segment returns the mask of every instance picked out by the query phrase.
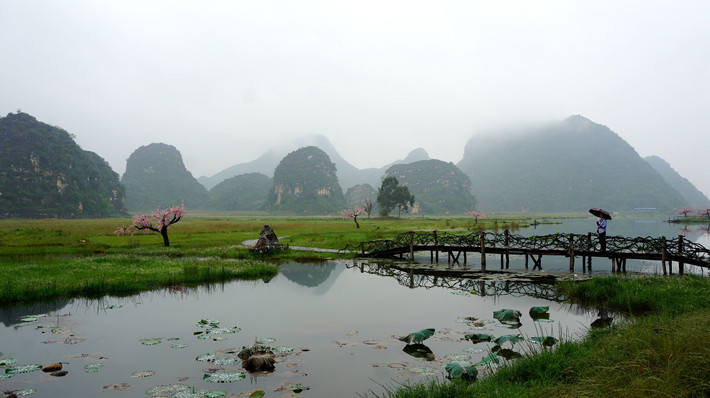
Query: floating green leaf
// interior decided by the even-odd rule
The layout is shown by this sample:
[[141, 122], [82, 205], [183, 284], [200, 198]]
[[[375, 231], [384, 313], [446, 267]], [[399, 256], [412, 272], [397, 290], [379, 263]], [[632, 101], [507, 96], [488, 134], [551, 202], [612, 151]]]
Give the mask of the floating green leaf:
[[435, 333], [435, 329], [431, 328], [427, 328], [429, 329], [424, 329], [399, 338], [400, 341], [404, 341], [408, 344], [415, 343], [419, 343], [431, 337]]
[[299, 393], [305, 390], [309, 390], [310, 388], [307, 386], [303, 385], [300, 383], [297, 384], [297, 385], [291, 388], [292, 391], [296, 393]]
[[450, 361], [455, 362], [469, 361], [471, 359], [470, 355], [462, 354], [446, 354], [444, 358]]
[[549, 311], [549, 306], [535, 306], [530, 309], [529, 314], [533, 320], [542, 320], [549, 319], [550, 315], [548, 311]]
[[6, 374], [14, 374], [27, 373], [31, 372], [36, 371], [42, 368], [42, 365], [38, 364], [27, 364], [29, 365], [25, 365], [10, 367], [6, 368], [5, 371]]
[[216, 365], [234, 365], [240, 363], [241, 359], [237, 358], [221, 357], [223, 358], [216, 358], [211, 361]]
[[493, 347], [498, 349], [494, 351], [496, 355], [502, 357], [508, 360], [510, 360], [522, 357], [523, 356], [519, 353], [510, 349], [504, 349], [499, 346], [498, 346]]
[[227, 393], [226, 391], [218, 390], [213, 390], [205, 393], [204, 392], [204, 397], [207, 398], [218, 398], [227, 395]]
[[429, 361], [435, 360], [435, 356], [430, 348], [423, 344], [418, 343], [416, 344], [407, 344], [403, 349], [404, 352], [411, 356], [416, 358], [420, 358]]
[[464, 338], [469, 339], [474, 343], [485, 342], [490, 342], [494, 338], [493, 336], [489, 334], [479, 333], [474, 333], [470, 334], [466, 334]]
[[194, 358], [198, 361], [203, 361], [210, 362], [214, 360], [216, 355], [209, 353], [198, 356], [198, 357]]
[[174, 344], [170, 345], [170, 348], [175, 349], [180, 349], [188, 347], [188, 345], [186, 344], [180, 343], [176, 343], [178, 344]]
[[92, 363], [84, 366], [84, 369], [86, 373], [94, 373], [98, 372], [102, 369], [103, 365], [102, 363]]
[[543, 346], [550, 347], [559, 342], [560, 341], [556, 338], [551, 336], [545, 336], [541, 337], [532, 337], [531, 339], [532, 341], [543, 345]]
[[222, 327], [210, 328], [205, 331], [205, 333], [210, 334], [232, 334], [241, 331], [241, 328], [235, 326], [235, 327], [228, 328], [226, 327]]
[[18, 361], [14, 358], [2, 358], [4, 359], [0, 359], [0, 366], [5, 366], [13, 364], [17, 362]]
[[520, 335], [503, 335], [493, 340], [494, 344], [501, 345], [506, 342], [511, 342], [509, 343], [514, 344], [518, 342], [524, 341], [524, 338]]
[[272, 347], [272, 351], [276, 353], [283, 353], [295, 351], [293, 347], [283, 346]]
[[498, 358], [496, 353], [492, 353], [482, 358], [481, 361], [478, 362], [474, 365], [481, 366], [493, 364], [498, 364], [499, 362]]
[[520, 316], [522, 315], [520, 311], [508, 309], [502, 309], [494, 312], [494, 318], [498, 319], [501, 323], [508, 324], [519, 324]]
[[141, 341], [141, 344], [146, 345], [156, 345], [161, 343], [161, 340], [159, 339], [146, 339]]
[[7, 379], [13, 376], [12, 374], [0, 374], [0, 380]]
[[478, 375], [478, 370], [469, 362], [460, 362], [451, 362], [445, 365], [445, 369], [447, 372], [450, 378], [461, 378], [465, 380], [475, 380]]
[[13, 391], [13, 394], [17, 396], [23, 396], [32, 395], [36, 393], [36, 390], [34, 389], [22, 389], [24, 390]]
[[262, 338], [258, 340], [257, 339], [256, 343], [259, 344], [267, 345], [272, 343], [276, 341], [276, 339], [274, 338]]
[[457, 319], [457, 323], [470, 323], [474, 322], [478, 320], [478, 318], [470, 316], [466, 317], [458, 317]]
[[152, 397], [167, 396], [173, 396], [174, 394], [186, 392], [192, 392], [193, 388], [188, 385], [184, 384], [171, 384], [167, 385], [160, 385], [152, 387], [146, 390], [146, 394]]
[[210, 327], [214, 328], [219, 327], [220, 320], [208, 319], [202, 319], [198, 322], [198, 326], [203, 327]]
[[241, 372], [235, 371], [216, 371], [218, 372], [204, 374], [203, 379], [208, 382], [212, 382], [223, 383], [231, 382], [243, 379], [246, 377], [246, 374]]
[[148, 371], [137, 371], [132, 373], [131, 376], [132, 377], [137, 377], [141, 378], [153, 376], [155, 373], [155, 372], [151, 370], [146, 370]]
[[256, 390], [250, 394], [249, 397], [250, 398], [260, 398], [264, 396], [265, 395], [265, 391], [263, 390]]

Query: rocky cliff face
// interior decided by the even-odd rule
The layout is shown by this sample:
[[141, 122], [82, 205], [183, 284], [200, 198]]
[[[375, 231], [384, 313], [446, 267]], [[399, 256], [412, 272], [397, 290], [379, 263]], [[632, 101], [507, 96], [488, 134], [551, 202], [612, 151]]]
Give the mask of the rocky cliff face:
[[335, 166], [326, 153], [316, 147], [309, 146], [290, 153], [284, 157], [275, 170], [272, 187], [269, 192], [267, 203], [267, 209], [274, 211], [281, 211], [302, 214], [325, 214], [334, 213], [345, 208], [342, 190], [338, 182], [337, 173]]
[[184, 202], [186, 207], [200, 207], [208, 200], [208, 192], [192, 175], [185, 167], [180, 152], [173, 146], [161, 143], [154, 143], [139, 148], [130, 155], [126, 165], [126, 171], [121, 180], [126, 188], [126, 204], [128, 209], [132, 211], [148, 211], [159, 207], [164, 208]]
[[72, 136], [64, 130], [38, 121], [30, 115], [19, 112], [0, 119], [0, 217], [44, 218], [106, 217], [121, 215], [125, 215], [124, 188], [118, 181], [118, 176], [103, 159], [94, 153], [82, 150], [74, 141]]

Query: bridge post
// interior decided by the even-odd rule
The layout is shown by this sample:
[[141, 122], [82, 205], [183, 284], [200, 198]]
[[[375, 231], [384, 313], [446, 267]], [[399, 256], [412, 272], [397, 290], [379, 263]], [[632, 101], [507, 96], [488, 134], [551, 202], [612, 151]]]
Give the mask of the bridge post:
[[[587, 249], [590, 253], [592, 251], [591, 242], [591, 232], [589, 232], [587, 236]], [[587, 258], [587, 266], [589, 271], [591, 271], [592, 265], [592, 258], [591, 253]]]
[[506, 229], [504, 231], [504, 244], [506, 248], [505, 255], [506, 265], [506, 269], [510, 268], [509, 267], [509, 254], [508, 250], [509, 244], [509, 231], [510, 230]]
[[438, 239], [437, 232], [435, 229], [433, 232], [435, 249], [436, 257], [435, 256], [437, 264], [438, 262], [439, 253], [438, 248]]
[[574, 257], [575, 256], [574, 251], [574, 235], [570, 233], [569, 240], [569, 246], [570, 266], [570, 271], [574, 271], [575, 260]]
[[410, 239], [409, 251], [409, 255], [410, 261], [413, 261], [414, 259], [414, 252], [413, 248], [414, 244], [414, 233], [413, 231], [409, 231]]
[[[678, 253], [679, 257], [682, 257], [683, 247], [683, 235], [678, 235]], [[682, 262], [679, 258], [679, 274], [682, 275], [684, 274], [684, 262]]]
[[663, 236], [661, 241], [662, 247], [662, 251], [661, 256], [662, 260], [663, 274], [664, 276], [667, 275], [666, 262], [667, 249], [666, 246], [667, 245], [666, 238], [667, 237]]
[[486, 266], [485, 245], [485, 232], [480, 232], [479, 237], [480, 237], [481, 253], [481, 271], [484, 272], [486, 271]]

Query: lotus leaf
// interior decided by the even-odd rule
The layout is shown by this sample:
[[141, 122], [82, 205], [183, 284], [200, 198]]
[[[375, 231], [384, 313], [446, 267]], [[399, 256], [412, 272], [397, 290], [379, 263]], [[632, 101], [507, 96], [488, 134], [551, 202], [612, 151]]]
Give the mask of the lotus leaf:
[[31, 372], [36, 371], [42, 368], [42, 365], [38, 364], [27, 364], [29, 365], [25, 365], [10, 367], [6, 368], [5, 371], [6, 374], [14, 374], [27, 373]]
[[403, 349], [404, 352], [411, 356], [416, 358], [420, 358], [429, 361], [435, 360], [435, 356], [430, 348], [423, 344], [407, 344]]
[[159, 339], [146, 339], [141, 341], [141, 344], [146, 345], [156, 345], [161, 343], [161, 340]]
[[176, 349], [180, 349], [188, 347], [188, 345], [187, 344], [177, 343], [179, 344], [174, 344], [170, 345], [170, 348]]
[[0, 359], [0, 366], [5, 366], [10, 365], [16, 363], [17, 360], [14, 358], [2, 358], [4, 359]]
[[102, 369], [103, 365], [102, 363], [92, 363], [84, 366], [84, 369], [86, 373], [94, 373], [98, 372]]
[[545, 336], [543, 337], [532, 337], [531, 339], [532, 341], [543, 345], [543, 346], [550, 347], [557, 343], [559, 341], [557, 338], [550, 336]]
[[216, 371], [218, 372], [204, 374], [203, 379], [208, 382], [212, 382], [223, 383], [231, 382], [243, 379], [246, 377], [246, 374], [241, 372], [235, 371]]
[[204, 398], [206, 393], [210, 391], [206, 390], [195, 390], [194, 388], [189, 391], [179, 392], [170, 396], [170, 398]]
[[224, 327], [209, 328], [206, 331], [207, 334], [232, 334], [241, 331], [241, 328], [235, 326], [230, 328]]
[[438, 374], [440, 370], [436, 368], [432, 367], [420, 366], [408, 366], [405, 368], [409, 371], [425, 375], [433, 375]]
[[274, 347], [273, 346], [272, 351], [278, 353], [283, 353], [295, 351], [293, 347], [283, 346], [277, 346], [279, 347]]
[[214, 360], [215, 359], [215, 355], [210, 353], [206, 353], [208, 354], [201, 355], [195, 358], [198, 361], [205, 361], [210, 362]]
[[462, 354], [446, 354], [444, 358], [450, 361], [455, 362], [468, 361], [471, 359], [470, 355]]
[[518, 342], [524, 341], [524, 338], [520, 335], [503, 335], [493, 340], [494, 344], [501, 345], [506, 342], [510, 342], [514, 344]]
[[132, 373], [131, 377], [138, 377], [140, 378], [149, 377], [155, 374], [155, 372], [150, 370], [146, 370], [148, 371], [137, 371], [133, 373]]
[[260, 398], [264, 396], [265, 395], [265, 391], [263, 390], [256, 390], [249, 395], [249, 398]]
[[215, 358], [212, 362], [216, 365], [233, 365], [238, 364], [240, 360], [237, 358], [229, 358], [223, 357], [221, 358]]
[[470, 347], [463, 350], [465, 352], [473, 354], [479, 354], [484, 352], [485, 350], [481, 348]]
[[257, 340], [256, 343], [265, 345], [270, 344], [276, 341], [276, 339], [274, 338], [264, 338]]
[[510, 360], [522, 357], [523, 356], [519, 353], [510, 349], [503, 349], [499, 347], [501, 346], [495, 346], [499, 348], [496, 352], [495, 351], [496, 355], [504, 358], [508, 360]]
[[202, 319], [198, 322], [198, 326], [203, 327], [214, 327], [212, 328], [219, 327], [220, 320], [208, 319]]
[[0, 380], [7, 379], [13, 376], [12, 374], [0, 374]]
[[478, 370], [472, 365], [468, 362], [451, 362], [445, 365], [445, 369], [447, 372], [450, 378], [461, 378], [465, 380], [475, 380], [478, 375]]
[[478, 362], [474, 365], [481, 366], [493, 364], [498, 364], [499, 362], [498, 358], [496, 353], [492, 353], [482, 358], [481, 361]]
[[184, 384], [170, 384], [168, 385], [160, 385], [152, 387], [146, 390], [146, 394], [152, 397], [171, 396], [178, 393], [185, 392], [190, 392], [194, 389], [188, 385]]
[[534, 306], [530, 309], [529, 313], [532, 315], [533, 313], [538, 314], [548, 313], [549, 309], [549, 306]]
[[470, 339], [473, 343], [486, 342], [492, 341], [493, 340], [493, 336], [488, 334], [480, 333], [474, 333], [465, 335], [465, 339]]
[[501, 323], [508, 324], [518, 324], [520, 319], [521, 313], [520, 311], [508, 309], [501, 309], [503, 310], [494, 311], [494, 318], [498, 319]]
[[296, 393], [299, 393], [303, 391], [303, 390], [307, 390], [311, 389], [307, 386], [303, 385], [300, 383], [297, 384], [297, 385], [291, 388], [292, 391]]
[[435, 333], [435, 329], [431, 328], [427, 328], [429, 329], [424, 329], [399, 338], [400, 341], [404, 341], [408, 344], [415, 343], [419, 343], [431, 337]]
[[205, 393], [204, 392], [204, 397], [207, 398], [216, 398], [225, 396], [227, 393], [226, 391], [218, 390], [213, 390]]
[[466, 317], [461, 317], [457, 318], [457, 322], [460, 323], [470, 323], [474, 322], [478, 320], [478, 318], [470, 316]]
[[22, 389], [24, 390], [13, 391], [13, 394], [17, 396], [23, 396], [32, 395], [36, 393], [36, 390], [34, 389]]

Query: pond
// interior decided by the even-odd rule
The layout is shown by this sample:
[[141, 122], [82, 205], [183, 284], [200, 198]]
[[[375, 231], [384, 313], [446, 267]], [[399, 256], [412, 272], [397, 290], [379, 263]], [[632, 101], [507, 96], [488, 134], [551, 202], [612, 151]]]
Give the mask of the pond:
[[[507, 285], [508, 291], [492, 296], [493, 283], [485, 287], [490, 295], [482, 296], [480, 291], [463, 291], [437, 287], [411, 289], [398, 283], [396, 279], [361, 272], [352, 261], [320, 264], [284, 264], [280, 275], [268, 281], [247, 282], [239, 281], [190, 289], [173, 289], [145, 293], [127, 298], [107, 298], [99, 301], [78, 299], [46, 305], [0, 309], [0, 362], [12, 357], [17, 361], [12, 366], [62, 362], [66, 376], [58, 377], [39, 371], [18, 374], [0, 381], [0, 391], [34, 389], [36, 397], [126, 397], [149, 396], [146, 391], [157, 386], [179, 384], [206, 390], [219, 390], [245, 397], [255, 390], [265, 390], [268, 396], [297, 395], [290, 389], [300, 384], [311, 388], [300, 394], [310, 397], [354, 396], [372, 391], [383, 393], [381, 385], [420, 380], [428, 375], [443, 377], [447, 358], [460, 359], [470, 356], [470, 362], [478, 362], [489, 353], [492, 343], [475, 344], [463, 338], [467, 333], [482, 332], [497, 336], [520, 333], [526, 337], [549, 335], [558, 338], [575, 338], [589, 326], [596, 316], [550, 300], [525, 296], [523, 285]], [[286, 352], [276, 354], [276, 366], [273, 374], [253, 375], [229, 383], [216, 383], [203, 380], [204, 375], [216, 369], [243, 371], [241, 361], [231, 364], [241, 347], [253, 345], [257, 341]], [[434, 327], [435, 335], [423, 342], [435, 357], [431, 362], [404, 352], [406, 344], [395, 337]], [[514, 309], [523, 312], [520, 329], [509, 329], [493, 318], [493, 312], [500, 309]], [[205, 334], [199, 323], [202, 319], [219, 320], [219, 326], [237, 333]], [[534, 322], [527, 313], [532, 306], [549, 306], [550, 322]], [[206, 354], [212, 354], [226, 362], [195, 360]], [[36, 320], [21, 321], [23, 315], [49, 314]], [[464, 322], [463, 317], [479, 317], [479, 326]], [[536, 345], [528, 341], [516, 344], [518, 348]]]
[[[120, 397], [169, 396], [180, 387], [246, 397], [256, 390], [264, 390], [267, 396], [302, 396], [315, 397], [358, 396], [371, 391], [382, 395], [385, 387], [447, 375], [444, 366], [453, 360], [483, 361], [494, 345], [487, 342], [474, 344], [464, 336], [471, 333], [486, 333], [495, 337], [520, 334], [527, 340], [514, 345], [516, 352], [541, 348], [531, 338], [547, 336], [574, 340], [587, 331], [598, 314], [560, 303], [550, 286], [520, 282], [488, 282], [449, 280], [413, 288], [393, 274], [382, 276], [365, 271], [381, 267], [375, 260], [351, 260], [312, 264], [284, 263], [278, 276], [266, 281], [236, 281], [223, 284], [148, 292], [126, 298], [78, 299], [0, 309], [0, 374], [24, 365], [62, 363], [63, 377], [37, 370], [0, 379], [0, 391], [25, 390], [37, 397]], [[245, 374], [244, 378], [235, 380], [237, 372], [244, 372], [235, 353], [258, 342], [276, 349], [275, 371], [262, 374]], [[542, 225], [519, 233], [587, 232], [589, 220], [568, 220], [562, 224]], [[677, 236], [677, 227], [662, 223], [637, 223], [637, 236]], [[492, 316], [499, 309], [513, 309], [522, 312], [520, 328], [510, 329]], [[397, 338], [428, 328], [436, 329], [434, 335], [413, 350]], [[549, 319], [533, 320], [529, 312], [534, 306], [549, 306]], [[566, 269], [564, 258], [558, 268], [552, 258], [542, 266], [548, 272]], [[611, 235], [635, 222], [620, 220]], [[305, 389], [299, 395], [291, 389], [299, 385]], [[158, 391], [159, 386], [171, 386], [172, 390]], [[651, 273], [655, 266], [647, 265], [643, 270]], [[214, 382], [215, 374], [228, 382]], [[172, 396], [207, 396], [181, 393]], [[702, 232], [693, 239], [706, 239]], [[513, 343], [505, 342], [502, 348], [510, 348]], [[28, 315], [47, 315], [33, 318], [22, 318]], [[475, 324], [465, 317], [479, 318]], [[212, 329], [200, 321], [212, 322]], [[609, 267], [598, 266], [596, 272]], [[488, 368], [479, 364], [480, 372]]]

